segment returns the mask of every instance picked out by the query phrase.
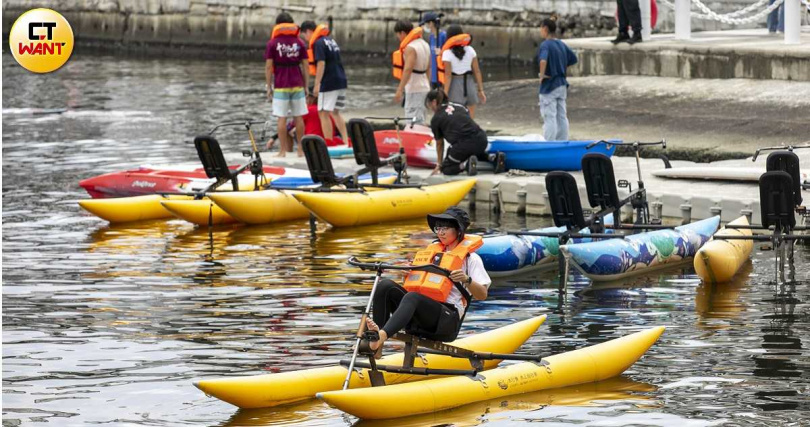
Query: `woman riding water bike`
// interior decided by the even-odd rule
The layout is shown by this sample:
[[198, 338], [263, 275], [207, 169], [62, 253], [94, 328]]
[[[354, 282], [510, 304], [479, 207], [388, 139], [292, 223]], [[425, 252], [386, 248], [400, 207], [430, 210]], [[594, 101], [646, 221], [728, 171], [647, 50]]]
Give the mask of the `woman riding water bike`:
[[375, 357], [379, 358], [385, 341], [401, 330], [417, 331], [425, 338], [448, 342], [456, 338], [470, 296], [478, 300], [485, 300], [491, 283], [480, 256], [473, 252], [483, 244], [480, 236], [464, 234], [471, 223], [467, 212], [457, 207], [451, 207], [441, 214], [427, 216], [428, 224], [439, 239], [426, 249], [417, 253], [413, 265], [432, 263], [451, 270], [449, 278], [439, 277], [423, 272], [409, 272], [403, 287], [388, 279], [381, 280], [373, 297], [373, 319], [367, 319], [367, 329], [379, 332], [379, 340], [369, 342], [369, 348], [375, 352]]

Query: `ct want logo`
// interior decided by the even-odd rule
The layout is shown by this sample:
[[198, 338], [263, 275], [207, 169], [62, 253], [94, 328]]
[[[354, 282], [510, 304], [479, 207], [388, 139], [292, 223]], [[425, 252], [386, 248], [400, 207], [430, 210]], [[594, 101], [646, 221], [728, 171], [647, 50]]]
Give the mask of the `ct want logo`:
[[37, 73], [48, 73], [56, 70], [63, 66], [71, 56], [74, 45], [74, 36], [71, 26], [62, 15], [51, 9], [40, 8], [30, 10], [22, 14], [14, 23], [9, 33], [9, 47], [16, 61], [27, 70]]

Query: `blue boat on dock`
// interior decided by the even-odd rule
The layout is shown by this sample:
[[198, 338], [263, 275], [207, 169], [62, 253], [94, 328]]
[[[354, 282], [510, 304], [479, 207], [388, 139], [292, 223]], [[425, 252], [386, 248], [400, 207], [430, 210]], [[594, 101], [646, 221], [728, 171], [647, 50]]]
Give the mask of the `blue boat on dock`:
[[[525, 136], [495, 136], [489, 138], [488, 152], [493, 153], [502, 152], [506, 154], [506, 169], [517, 169], [531, 171], [576, 171], [581, 170], [581, 161], [583, 156], [588, 153], [601, 153], [609, 157], [613, 155], [616, 145], [604, 144], [599, 144], [587, 150], [586, 146], [599, 140], [565, 141], [545, 141], [541, 136], [533, 135]], [[614, 143], [623, 141], [616, 139], [610, 139], [605, 141]]]

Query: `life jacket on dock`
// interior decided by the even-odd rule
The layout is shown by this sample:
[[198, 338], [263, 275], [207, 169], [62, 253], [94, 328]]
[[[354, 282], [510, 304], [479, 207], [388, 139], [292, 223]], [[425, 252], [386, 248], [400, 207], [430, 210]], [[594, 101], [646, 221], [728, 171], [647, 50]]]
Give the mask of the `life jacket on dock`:
[[464, 33], [452, 37], [446, 41], [437, 57], [437, 76], [440, 84], [444, 84], [445, 80], [445, 68], [442, 59], [444, 52], [458, 46], [467, 46], [471, 44], [472, 40], [471, 35]]
[[[467, 256], [483, 246], [483, 237], [476, 235], [467, 235], [454, 249], [445, 252], [445, 246], [439, 242], [434, 242], [425, 249], [417, 252], [412, 264], [417, 265], [433, 264], [445, 269], [452, 271], [461, 269]], [[447, 277], [434, 273], [419, 271], [410, 271], [403, 286], [408, 292], [416, 292], [442, 303], [446, 302], [451, 291], [456, 284]]]
[[317, 40], [330, 34], [328, 27], [324, 24], [320, 24], [314, 30], [309, 42], [307, 53], [308, 57], [309, 73], [311, 76], [315, 76], [317, 72], [317, 64], [314, 57], [314, 45]]
[[[392, 55], [393, 75], [397, 80], [401, 80], [404, 70], [404, 51], [411, 42], [422, 38], [423, 30], [420, 26], [410, 31], [406, 37], [401, 42], [398, 50], [394, 51]], [[411, 72], [418, 74], [425, 74], [427, 70], [414, 70]]]
[[275, 25], [272, 31], [271, 39], [281, 36], [298, 36], [300, 32], [300, 28], [296, 24], [290, 23], [284, 23]]

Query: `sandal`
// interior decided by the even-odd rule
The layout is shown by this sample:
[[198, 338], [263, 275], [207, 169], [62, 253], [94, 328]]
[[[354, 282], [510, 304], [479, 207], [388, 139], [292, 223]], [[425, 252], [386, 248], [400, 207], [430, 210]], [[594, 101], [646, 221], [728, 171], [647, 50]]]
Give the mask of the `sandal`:
[[379, 341], [380, 337], [378, 331], [366, 330], [364, 333], [362, 338], [358, 347], [358, 354], [368, 356], [372, 356], [376, 359], [380, 359], [382, 356], [382, 345], [375, 350], [371, 350], [370, 343], [374, 341]]

